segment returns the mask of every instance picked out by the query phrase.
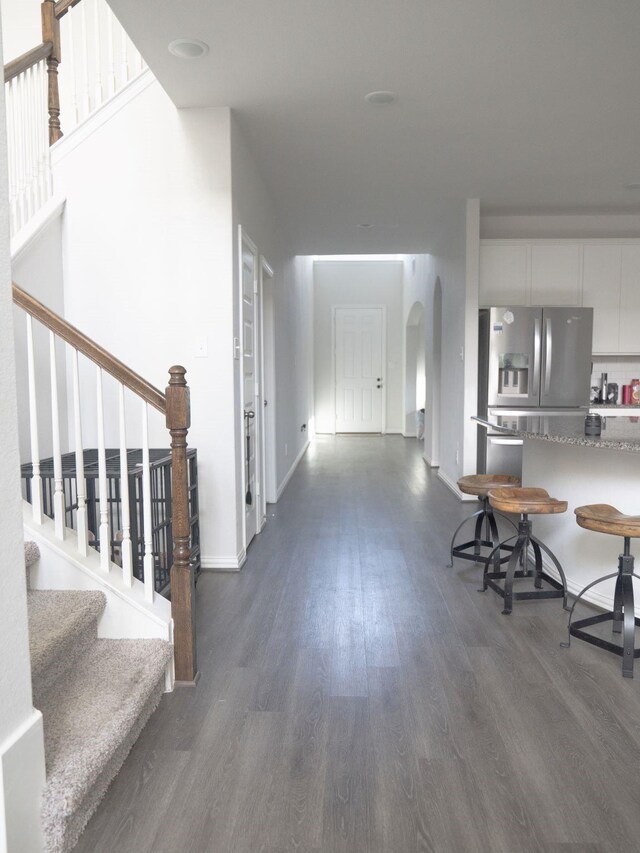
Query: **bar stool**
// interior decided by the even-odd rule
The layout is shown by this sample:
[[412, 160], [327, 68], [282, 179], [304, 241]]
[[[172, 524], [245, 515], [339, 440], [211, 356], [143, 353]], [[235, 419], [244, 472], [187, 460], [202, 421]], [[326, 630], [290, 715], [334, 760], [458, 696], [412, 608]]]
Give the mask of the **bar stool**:
[[[493, 509], [489, 503], [488, 494], [491, 489], [503, 486], [520, 486], [520, 479], [514, 476], [495, 474], [465, 475], [457, 481], [458, 488], [464, 493], [477, 496], [482, 505], [481, 509], [462, 521], [453, 535], [450, 548], [450, 562], [447, 567], [452, 567], [454, 557], [479, 562], [486, 562], [487, 557], [480, 554], [483, 546], [491, 548], [493, 552], [500, 542], [498, 530]], [[469, 521], [476, 518], [474, 539], [457, 546], [455, 544], [456, 537], [463, 526]], [[499, 514], [515, 528], [513, 521]], [[507, 556], [498, 562], [505, 562], [510, 558]], [[484, 524], [484, 539], [481, 533]], [[511, 551], [511, 546], [505, 549]], [[473, 552], [468, 553], [471, 548]]]
[[[569, 637], [568, 642], [560, 644], [567, 649], [570, 645], [571, 635], [616, 654], [622, 656], [622, 673], [624, 677], [633, 678], [634, 660], [640, 656], [640, 649], [635, 649], [635, 627], [640, 624], [640, 619], [635, 618], [633, 579], [639, 577], [634, 571], [634, 558], [630, 551], [630, 539], [640, 537], [640, 516], [626, 516], [612, 506], [605, 504], [584, 505], [575, 509], [575, 513], [578, 525], [588, 530], [623, 537], [624, 543], [623, 553], [619, 555], [618, 570], [589, 583], [577, 596], [570, 611], [568, 627]], [[582, 619], [572, 623], [573, 613], [576, 605], [586, 592], [596, 585], [616, 577], [613, 610], [605, 613]], [[609, 642], [582, 629], [606, 621], [612, 621], [612, 633], [623, 634], [622, 645]]]
[[[499, 594], [504, 600], [503, 615], [509, 615], [512, 611], [513, 601], [520, 600], [563, 598], [563, 606], [567, 609], [567, 592], [565, 575], [559, 562], [549, 548], [532, 533], [532, 524], [529, 514], [544, 515], [563, 513], [567, 508], [567, 502], [550, 497], [546, 490], [539, 488], [505, 488], [492, 489], [487, 496], [492, 507], [503, 512], [519, 514], [518, 535], [497, 546], [487, 559], [483, 576], [483, 592], [489, 587]], [[505, 544], [515, 540], [506, 571], [502, 572], [498, 570], [497, 562], [494, 558]], [[534, 577], [534, 590], [513, 592], [514, 578]], [[546, 553], [554, 565], [561, 580], [560, 584], [543, 570], [542, 551]], [[529, 568], [527, 557], [530, 545], [534, 552], [535, 566], [533, 570]], [[552, 589], [543, 589], [542, 584], [544, 580]], [[504, 579], [504, 587], [496, 582]], [[517, 570], [518, 561], [523, 565], [521, 569]], [[489, 572], [489, 567], [493, 563], [494, 570]]]

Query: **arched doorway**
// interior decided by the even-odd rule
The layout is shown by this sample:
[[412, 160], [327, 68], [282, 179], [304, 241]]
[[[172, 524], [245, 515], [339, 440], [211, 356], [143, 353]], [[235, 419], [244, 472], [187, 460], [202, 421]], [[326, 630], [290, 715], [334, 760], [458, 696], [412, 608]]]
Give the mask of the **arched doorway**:
[[425, 443], [424, 458], [431, 467], [439, 467], [440, 429], [440, 408], [441, 346], [442, 324], [442, 289], [439, 276], [435, 282], [433, 294], [433, 302], [432, 323], [429, 336], [430, 343], [426, 386], [427, 390], [426, 418], [425, 427]]
[[408, 315], [405, 332], [406, 340], [405, 369], [405, 409], [404, 436], [416, 436], [417, 430], [416, 411], [425, 408], [426, 390], [425, 360], [426, 344], [425, 314], [424, 306], [419, 302], [415, 302]]

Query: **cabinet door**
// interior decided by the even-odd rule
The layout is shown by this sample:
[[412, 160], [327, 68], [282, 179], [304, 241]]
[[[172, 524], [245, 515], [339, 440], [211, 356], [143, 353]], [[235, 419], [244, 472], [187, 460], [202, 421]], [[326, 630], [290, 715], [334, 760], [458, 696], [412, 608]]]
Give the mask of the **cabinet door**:
[[584, 245], [582, 302], [583, 306], [594, 308], [593, 353], [617, 353], [619, 349], [621, 271], [622, 245], [590, 245]]
[[580, 266], [581, 244], [568, 243], [563, 245], [532, 245], [531, 250], [531, 284], [530, 301], [531, 305], [571, 306], [580, 304]]
[[619, 352], [624, 353], [640, 353], [640, 245], [622, 245], [620, 313], [620, 345]]
[[479, 299], [479, 304], [486, 307], [497, 306], [522, 306], [526, 304], [527, 245], [489, 245], [480, 246]]

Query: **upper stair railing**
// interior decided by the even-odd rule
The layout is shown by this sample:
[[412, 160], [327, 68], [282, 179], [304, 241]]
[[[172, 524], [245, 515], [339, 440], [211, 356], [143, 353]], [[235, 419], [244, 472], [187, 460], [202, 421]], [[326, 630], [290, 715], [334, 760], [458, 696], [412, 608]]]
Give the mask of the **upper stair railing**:
[[104, 0], [44, 0], [41, 5], [42, 43], [5, 65], [5, 97], [7, 114], [11, 237], [21, 230], [47, 201], [53, 193], [49, 148], [63, 136], [63, 129], [71, 131], [147, 68], [144, 61]]
[[[154, 559], [152, 547], [152, 504], [148, 420], [150, 407], [163, 414], [171, 439], [171, 511], [173, 546], [173, 561], [171, 571], [171, 609], [174, 626], [175, 673], [177, 681], [194, 682], [197, 674], [195, 638], [195, 582], [190, 560], [190, 526], [187, 436], [190, 425], [190, 397], [183, 366], [169, 368], [169, 385], [163, 393], [65, 320], [13, 283], [13, 302], [26, 312], [30, 441], [32, 464], [31, 495], [33, 521], [40, 526], [44, 522], [39, 437], [46, 426], [39, 423], [33, 321], [37, 321], [49, 330], [50, 404], [54, 478], [53, 512], [56, 538], [63, 540], [71, 536], [66, 524], [58, 384], [57, 339], [68, 344], [73, 403], [69, 405], [73, 436], [77, 485], [75, 528], [78, 555], [88, 555], [89, 541], [83, 435], [83, 413], [86, 421], [87, 405], [83, 403], [78, 356], [83, 355], [95, 365], [96, 430], [98, 456], [100, 569], [106, 573], [115, 569], [110, 560], [111, 523], [107, 480], [103, 378], [105, 373], [117, 382], [117, 422], [112, 429], [119, 435], [120, 482], [127, 484], [127, 413], [125, 405], [125, 391], [131, 392], [140, 406], [141, 422], [144, 557], [143, 561], [145, 598], [152, 603], [154, 596]], [[131, 587], [134, 583], [131, 532], [131, 511], [127, 487], [123, 488], [121, 498], [121, 568], [124, 585]]]

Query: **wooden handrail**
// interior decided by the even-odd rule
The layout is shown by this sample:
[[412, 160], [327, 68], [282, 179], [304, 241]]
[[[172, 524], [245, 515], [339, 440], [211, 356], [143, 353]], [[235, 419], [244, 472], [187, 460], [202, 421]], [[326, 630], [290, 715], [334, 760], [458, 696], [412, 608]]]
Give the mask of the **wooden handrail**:
[[68, 11], [80, 2], [80, 0], [59, 0], [55, 4], [54, 8], [55, 16], [58, 20], [64, 16]]
[[126, 365], [67, 321], [40, 302], [13, 282], [13, 302], [58, 336], [107, 372], [117, 380], [162, 413], [166, 415], [166, 399], [163, 393]]
[[44, 42], [8, 63], [4, 67], [4, 80], [6, 84], [9, 81], [51, 55], [54, 45], [50, 42]]

